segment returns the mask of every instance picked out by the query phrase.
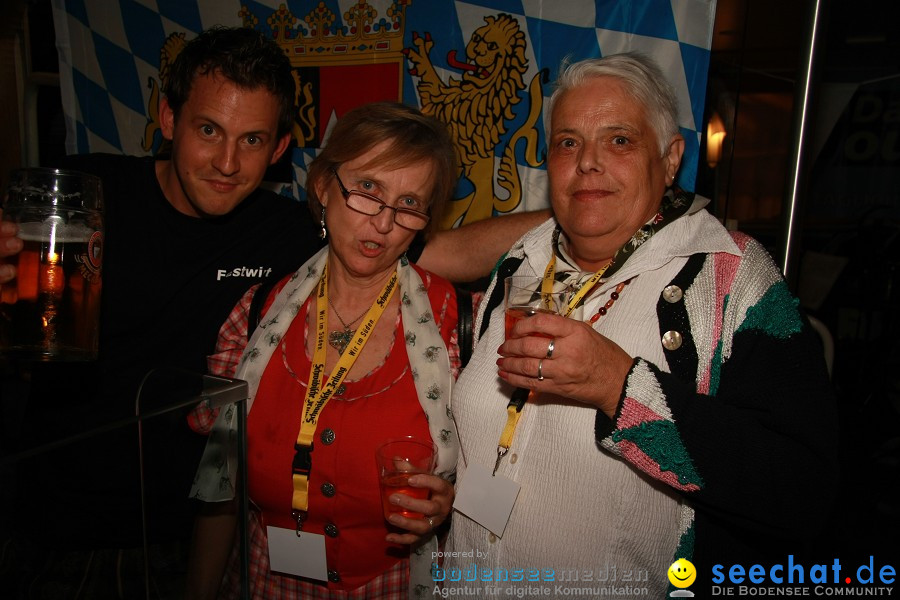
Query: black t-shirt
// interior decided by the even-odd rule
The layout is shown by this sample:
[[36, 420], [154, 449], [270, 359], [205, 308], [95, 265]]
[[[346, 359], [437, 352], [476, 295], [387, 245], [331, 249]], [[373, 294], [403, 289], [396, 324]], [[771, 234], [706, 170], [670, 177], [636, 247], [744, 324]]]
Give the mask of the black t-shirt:
[[[306, 204], [259, 189], [227, 216], [200, 219], [177, 212], [165, 198], [156, 178], [153, 158], [110, 155], [69, 156], [63, 167], [95, 174], [103, 179], [105, 227], [101, 305], [100, 354], [97, 363], [41, 364], [33, 366], [25, 446], [47, 441], [135, 415], [135, 398], [144, 377], [152, 370], [141, 393], [142, 414], [198, 393], [202, 374], [207, 371], [206, 357], [214, 351], [218, 330], [241, 295], [256, 281], [294, 271], [322, 246]], [[140, 505], [136, 427], [129, 426], [43, 456], [23, 468], [27, 508], [42, 511], [62, 508], [71, 542], [86, 547], [140, 545]], [[191, 505], [186, 498], [205, 438], [190, 431], [184, 418], [188, 408], [143, 422], [143, 439], [146, 487], [152, 532], [157, 540], [188, 536]], [[48, 525], [59, 535], [59, 520], [51, 519]]]

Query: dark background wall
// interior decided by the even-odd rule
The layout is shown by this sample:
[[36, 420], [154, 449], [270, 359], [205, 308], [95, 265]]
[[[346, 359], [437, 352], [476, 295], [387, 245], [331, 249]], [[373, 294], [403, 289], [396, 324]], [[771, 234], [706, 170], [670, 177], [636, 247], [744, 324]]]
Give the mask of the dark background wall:
[[[777, 260], [782, 260], [792, 188], [797, 188], [797, 231], [789, 281], [805, 309], [825, 325], [834, 344], [833, 377], [842, 419], [842, 482], [840, 500], [822, 542], [822, 553], [837, 556], [892, 556], [897, 567], [900, 527], [900, 395], [900, 321], [894, 316], [900, 314], [900, 140], [900, 30], [886, 0], [718, 0], [707, 99], [707, 118], [717, 112], [727, 132], [721, 158], [714, 167], [701, 160], [696, 191], [712, 199], [710, 210], [729, 225], [761, 239]], [[36, 160], [43, 164], [64, 151], [64, 125], [54, 73], [57, 69], [49, 0], [9, 0], [0, 3], [0, 82], [0, 184], [4, 184], [9, 169]], [[800, 85], [805, 79], [812, 16], [816, 7], [821, 20], [811, 76], [808, 127], [802, 140], [798, 137]], [[22, 114], [28, 105], [38, 111], [37, 130], [28, 135]], [[798, 172], [792, 171], [800, 142], [805, 151]], [[30, 66], [21, 67], [23, 56], [30, 57]], [[32, 93], [37, 101], [22, 103]]]

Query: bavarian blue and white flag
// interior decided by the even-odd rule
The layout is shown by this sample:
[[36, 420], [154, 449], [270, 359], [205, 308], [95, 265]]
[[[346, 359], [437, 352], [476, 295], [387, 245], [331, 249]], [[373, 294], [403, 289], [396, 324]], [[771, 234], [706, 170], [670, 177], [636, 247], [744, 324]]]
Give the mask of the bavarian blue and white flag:
[[677, 183], [691, 191], [695, 184], [716, 0], [244, 0], [53, 0], [63, 102], [67, 125], [68, 153], [107, 152], [141, 155], [159, 152], [164, 146], [157, 122], [157, 106], [169, 65], [185, 42], [202, 30], [217, 24], [253, 27], [276, 39], [291, 59], [298, 88], [292, 174], [276, 186], [282, 193], [304, 199], [305, 167], [324, 144], [331, 124], [351, 107], [373, 100], [401, 100], [446, 121], [454, 133], [462, 167], [456, 199], [443, 225], [452, 226], [504, 213], [546, 207], [544, 110], [561, 62], [636, 50], [657, 60], [679, 96], [679, 122], [687, 147]]

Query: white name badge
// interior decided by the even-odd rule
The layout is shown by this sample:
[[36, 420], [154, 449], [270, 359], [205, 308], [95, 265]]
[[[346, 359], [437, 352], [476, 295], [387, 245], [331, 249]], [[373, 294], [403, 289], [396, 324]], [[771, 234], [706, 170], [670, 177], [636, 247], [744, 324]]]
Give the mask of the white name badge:
[[453, 508], [467, 516], [501, 538], [520, 490], [519, 484], [501, 475], [493, 476], [490, 470], [478, 464], [470, 463], [457, 487], [457, 493]]
[[267, 526], [267, 532], [270, 567], [272, 571], [324, 581], [328, 580], [326, 562], [325, 541], [324, 536], [303, 531], [298, 538], [295, 529], [289, 529]]

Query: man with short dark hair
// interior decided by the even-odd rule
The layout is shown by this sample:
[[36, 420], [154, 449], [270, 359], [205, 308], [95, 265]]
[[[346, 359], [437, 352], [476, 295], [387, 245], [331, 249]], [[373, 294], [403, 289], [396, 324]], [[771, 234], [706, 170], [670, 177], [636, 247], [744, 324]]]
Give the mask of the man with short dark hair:
[[[162, 134], [172, 145], [168, 158], [97, 155], [71, 156], [61, 166], [98, 175], [103, 179], [106, 221], [99, 360], [94, 364], [27, 364], [20, 373], [30, 380], [26, 423], [16, 447], [29, 448], [134, 416], [138, 390], [142, 414], [191, 396], [215, 344], [218, 330], [236, 301], [253, 283], [295, 270], [320, 247], [317, 228], [304, 204], [259, 187], [268, 169], [290, 148], [294, 87], [290, 63], [278, 45], [250, 28], [213, 28], [188, 43], [173, 64], [159, 110]], [[141, 555], [98, 550], [140, 548], [143, 539], [137, 434], [131, 425], [19, 463], [19, 542], [27, 542], [20, 555], [24, 569], [34, 568], [40, 585], [86, 582], [87, 597], [101, 598], [121, 580], [127, 597], [143, 589]], [[141, 435], [150, 540], [175, 567], [164, 567], [159, 584], [178, 570], [181, 546], [189, 539], [194, 508], [187, 494], [206, 439], [188, 430], [184, 409], [144, 422]], [[470, 280], [487, 274], [497, 259], [522, 232], [547, 217], [547, 213], [532, 213], [436, 234], [421, 248], [420, 265], [454, 280]], [[7, 223], [0, 232], [0, 256], [20, 251], [20, 243]], [[0, 283], [13, 277], [9, 265], [0, 266]], [[128, 556], [137, 556], [130, 574]], [[46, 554], [47, 547], [64, 553]]]

